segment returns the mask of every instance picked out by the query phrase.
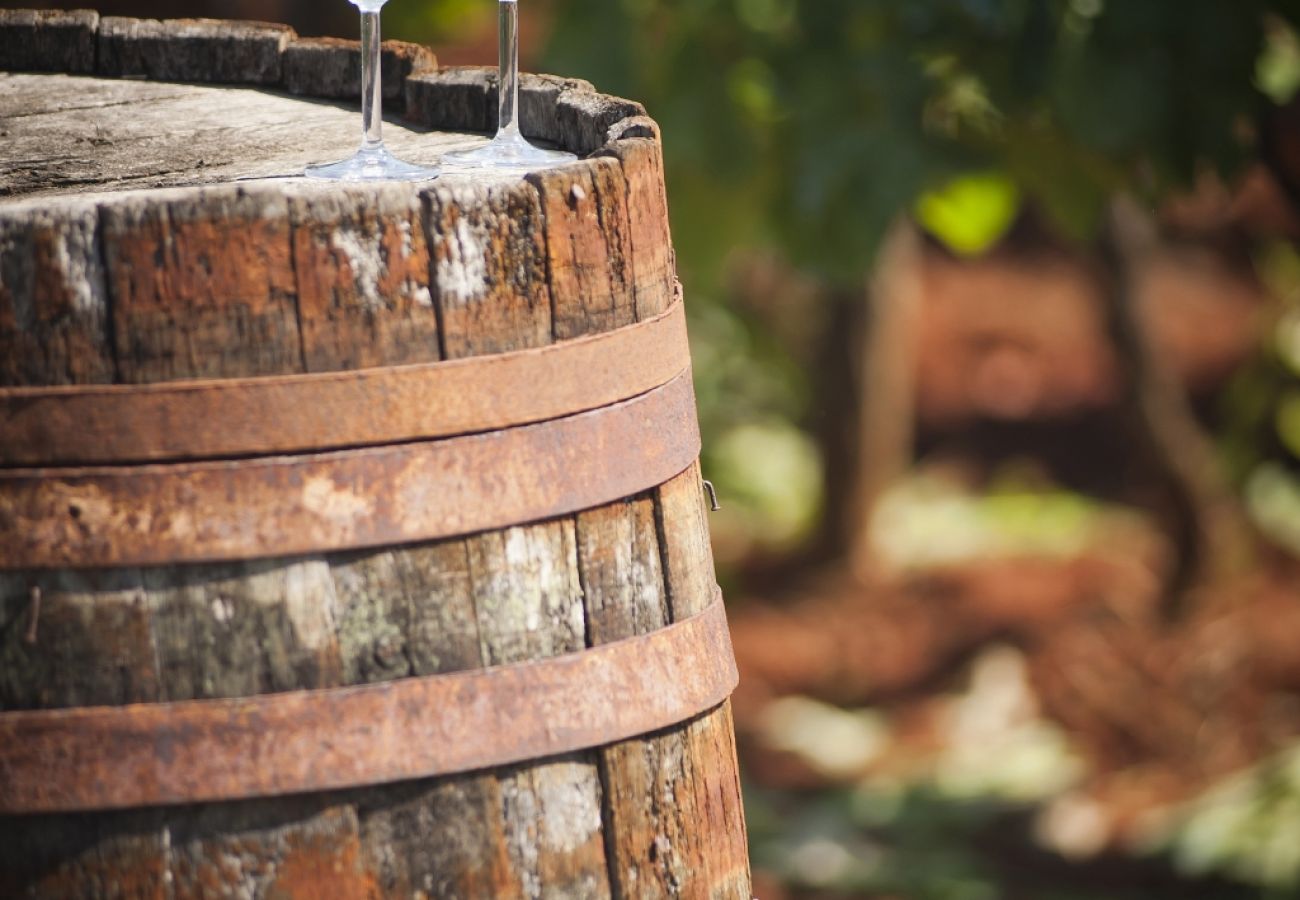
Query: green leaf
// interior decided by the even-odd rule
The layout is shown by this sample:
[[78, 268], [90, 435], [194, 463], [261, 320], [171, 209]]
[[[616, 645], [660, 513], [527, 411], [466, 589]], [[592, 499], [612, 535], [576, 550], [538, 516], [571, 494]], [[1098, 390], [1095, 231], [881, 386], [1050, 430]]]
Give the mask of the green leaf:
[[955, 178], [939, 190], [925, 193], [917, 203], [916, 214], [922, 227], [956, 253], [966, 256], [975, 256], [985, 253], [1004, 237], [1018, 215], [1021, 207], [1021, 192], [1009, 177], [999, 173], [978, 173]]

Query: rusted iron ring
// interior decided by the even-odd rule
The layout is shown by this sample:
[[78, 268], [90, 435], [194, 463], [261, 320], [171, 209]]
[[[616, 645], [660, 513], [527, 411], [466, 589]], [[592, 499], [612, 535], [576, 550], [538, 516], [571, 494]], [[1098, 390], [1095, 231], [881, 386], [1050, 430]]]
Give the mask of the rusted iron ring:
[[444, 440], [311, 455], [235, 461], [79, 469], [0, 470], [0, 570], [164, 565], [282, 557], [429, 541], [539, 521], [605, 505], [665, 483], [693, 464], [701, 447], [689, 369], [661, 387], [630, 400], [590, 412], [533, 425]]
[[158, 461], [227, 459], [383, 445], [491, 431], [572, 415], [623, 401], [665, 384], [690, 364], [681, 296], [664, 314], [635, 325], [542, 348], [436, 363], [310, 375], [127, 385], [25, 388], [0, 388], [0, 466], [110, 465]]
[[649, 634], [546, 660], [351, 688], [273, 694], [247, 698], [0, 714], [0, 815], [102, 810], [275, 796], [380, 784], [485, 769], [612, 744], [680, 723], [721, 704], [733, 692], [738, 677], [720, 594], [703, 614]]

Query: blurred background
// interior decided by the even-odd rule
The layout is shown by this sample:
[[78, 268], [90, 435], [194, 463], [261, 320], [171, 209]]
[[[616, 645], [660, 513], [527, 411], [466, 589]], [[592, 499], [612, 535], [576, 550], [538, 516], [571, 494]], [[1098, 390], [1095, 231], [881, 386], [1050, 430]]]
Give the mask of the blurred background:
[[[735, 702], [760, 899], [1300, 898], [1300, 103], [1300, 2], [1247, 0], [522, 0], [526, 67], [589, 78], [602, 90], [642, 100], [663, 127], [675, 241], [688, 297], [708, 475], [725, 503], [712, 524], [744, 678]], [[385, 35], [433, 44], [444, 64], [495, 63], [495, 8], [491, 0], [395, 0], [384, 9]], [[288, 22], [304, 34], [354, 35], [356, 12], [343, 1], [102, 2], [105, 14], [250, 18]]]

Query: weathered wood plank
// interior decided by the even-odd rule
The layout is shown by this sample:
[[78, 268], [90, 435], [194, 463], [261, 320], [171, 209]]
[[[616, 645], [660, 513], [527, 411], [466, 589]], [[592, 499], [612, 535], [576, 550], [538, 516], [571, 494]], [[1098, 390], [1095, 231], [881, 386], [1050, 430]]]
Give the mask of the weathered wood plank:
[[[600, 752], [607, 852], [610, 856], [611, 878], [615, 897], [748, 897], [749, 879], [734, 748], [730, 744], [730, 710], [725, 708], [686, 724], [651, 736], [614, 745]], [[578, 518], [579, 558], [592, 645], [650, 632], [671, 622], [653, 497], [587, 513]], [[702, 821], [719, 827], [701, 830]]]
[[142, 76], [161, 81], [190, 81], [243, 84], [278, 85], [282, 77], [281, 55], [296, 34], [289, 26], [210, 19], [152, 20], [108, 16], [100, 19], [97, 40], [97, 73], [111, 76]]
[[701, 471], [698, 463], [658, 490], [657, 515], [673, 621], [679, 621], [702, 612], [712, 600], [715, 587], [715, 573]]
[[17, 900], [171, 900], [167, 844], [163, 839], [164, 813], [155, 809], [108, 816], [60, 816], [0, 817], [0, 896]]
[[627, 186], [617, 160], [604, 158], [592, 160], [589, 165], [561, 168], [528, 175], [529, 182], [536, 186], [541, 198], [545, 224], [547, 271], [554, 312], [553, 333], [557, 341], [609, 330], [636, 322], [636, 305], [631, 272], [630, 223], [627, 202]]
[[[577, 521], [579, 557], [590, 644], [594, 646], [655, 631], [670, 621], [652, 498], [637, 500], [580, 515]], [[680, 888], [689, 882], [689, 861], [663, 850], [677, 845], [672, 841], [678, 826], [665, 817], [661, 793], [655, 792], [655, 775], [664, 769], [664, 751], [680, 750], [680, 740], [673, 736], [626, 742], [600, 751], [605, 838], [613, 897], [681, 897]]]
[[359, 823], [354, 809], [331, 796], [311, 796], [192, 808], [170, 817], [165, 832], [168, 865], [167, 900], [191, 900], [259, 898], [366, 898], [378, 896], [375, 883], [362, 862]]
[[[324, 37], [296, 39], [287, 45], [283, 55], [283, 87], [292, 94], [323, 98], [355, 100], [361, 96], [361, 50], [359, 41]], [[381, 50], [381, 79], [385, 106], [393, 105], [404, 109], [405, 80], [412, 75], [437, 70], [436, 58], [431, 50], [420, 45], [401, 41], [384, 41]]]
[[[95, 199], [87, 192], [221, 184], [243, 179], [301, 175], [307, 164], [339, 159], [354, 153], [362, 136], [358, 94], [347, 103], [314, 103], [253, 88], [90, 78], [62, 75], [16, 74], [0, 78], [0, 195], [7, 206], [17, 197], [65, 198], [64, 203], [91, 205]], [[384, 139], [394, 153], [418, 163], [433, 163], [445, 150], [466, 146], [467, 135], [443, 132], [430, 133], [403, 120], [385, 120]]]
[[[542, 74], [523, 73], [520, 79], [519, 108], [519, 119], [521, 131], [531, 139], [561, 144], [565, 136], [560, 123], [554, 114], [559, 97], [567, 91], [595, 92], [594, 86], [586, 80]], [[490, 113], [489, 128], [497, 128], [499, 123], [499, 102], [495, 82], [489, 87]]]
[[[0, 573], [0, 710], [47, 709], [160, 701], [162, 694], [147, 599], [138, 572], [128, 570], [108, 573]], [[0, 897], [132, 900], [165, 897], [167, 864], [160, 816], [152, 810], [107, 817], [48, 816], [0, 817]], [[32, 602], [31, 587], [41, 588], [39, 607]]]
[[584, 90], [571, 90], [563, 93], [557, 98], [554, 114], [560, 136], [559, 142], [567, 149], [582, 156], [592, 153], [606, 144], [611, 128], [624, 119], [645, 116], [647, 112], [640, 103]]
[[98, 13], [88, 10], [63, 11], [59, 10], [20, 10], [0, 10], [0, 70], [19, 71], [48, 71], [78, 73], [89, 73], [95, 70], [96, 34], [100, 18]]
[[126, 198], [103, 208], [103, 244], [112, 299], [113, 330], [119, 380], [128, 384], [187, 378], [256, 376], [302, 372], [303, 350], [298, 326], [288, 204], [278, 191], [224, 188], [166, 201], [150, 196]]
[[594, 646], [649, 633], [670, 624], [670, 619], [656, 527], [653, 498], [641, 498], [580, 514], [577, 520], [579, 563], [590, 646]]
[[[650, 318], [664, 311], [672, 302], [676, 288], [675, 256], [671, 240], [661, 145], [656, 137], [624, 137], [612, 142], [599, 152], [619, 160], [626, 183], [631, 251], [631, 275], [639, 320]], [[651, 119], [625, 119], [620, 126], [636, 123], [653, 134], [657, 129]]]
[[[436, 300], [441, 314], [445, 357], [455, 358], [549, 343], [551, 307], [540, 245], [540, 205], [528, 184], [510, 179], [501, 186], [457, 195], [438, 185], [427, 193]], [[479, 799], [494, 804], [477, 822], [481, 830], [468, 839], [487, 859], [508, 862], [491, 874], [498, 879], [493, 896], [528, 898], [606, 896], [608, 889], [601, 824], [599, 777], [593, 754], [584, 754], [483, 777], [474, 789]], [[463, 543], [484, 666], [552, 656], [581, 649], [586, 641], [574, 522], [570, 520], [478, 536]], [[441, 851], [453, 855], [464, 851], [454, 844]]]
[[551, 342], [552, 314], [542, 230], [542, 210], [536, 191], [521, 182], [509, 181], [486, 184], [445, 181], [426, 192], [428, 237], [434, 265], [433, 290], [441, 319], [445, 355], [450, 359], [542, 346]]
[[[108, 572], [0, 573], [0, 710], [26, 710], [152, 702], [162, 699], [161, 680], [157, 665], [148, 600], [138, 570]], [[39, 604], [33, 602], [32, 588], [40, 589]]]
[[343, 667], [338, 644], [337, 601], [328, 566], [323, 559], [308, 559], [287, 563], [236, 563], [218, 566], [147, 570], [144, 574], [164, 700], [171, 701], [229, 698], [308, 688], [336, 687], [343, 684]]
[[[617, 863], [615, 878], [620, 896], [717, 897], [751, 897], [748, 852], [730, 704], [678, 727], [635, 741], [625, 741], [603, 751], [610, 840]], [[656, 492], [654, 513], [668, 602], [675, 622], [701, 612], [711, 602], [714, 574], [699, 468], [694, 466]]]
[[362, 824], [365, 859], [383, 897], [474, 898], [521, 897], [521, 886], [509, 857], [501, 813], [502, 803], [499, 783], [490, 776], [423, 783], [398, 785], [368, 791], [358, 805]]
[[448, 67], [435, 72], [414, 75], [406, 80], [407, 102], [407, 115], [414, 121], [437, 130], [487, 132], [497, 119], [495, 91], [496, 70], [483, 67]]
[[419, 199], [405, 186], [390, 186], [363, 194], [332, 190], [315, 192], [291, 199], [292, 241], [303, 358], [306, 370], [316, 372], [435, 361], [440, 358], [437, 316], [430, 287], [430, 258]]
[[[575, 528], [572, 519], [557, 523], [516, 528], [471, 539], [468, 543], [472, 587], [485, 665], [496, 665], [554, 656], [583, 649], [586, 643], [582, 591], [578, 570]], [[512, 868], [522, 887], [518, 895], [527, 898], [567, 898], [606, 897], [609, 893], [601, 823], [601, 790], [594, 754], [577, 754], [541, 764], [518, 767], [500, 775], [503, 830]]]
[[[481, 667], [482, 650], [471, 590], [471, 578], [465, 541], [451, 541], [424, 547], [334, 558], [333, 572], [340, 603], [340, 633], [346, 679], [353, 684], [411, 675], [420, 676]], [[361, 826], [364, 863], [384, 896], [473, 897], [508, 896], [503, 888], [515, 882], [506, 848], [499, 783], [490, 776], [432, 780], [367, 790], [354, 795]]]
[[113, 355], [108, 333], [108, 312], [97, 216], [92, 209], [57, 216], [41, 208], [0, 212], [0, 386], [107, 383], [114, 381]]

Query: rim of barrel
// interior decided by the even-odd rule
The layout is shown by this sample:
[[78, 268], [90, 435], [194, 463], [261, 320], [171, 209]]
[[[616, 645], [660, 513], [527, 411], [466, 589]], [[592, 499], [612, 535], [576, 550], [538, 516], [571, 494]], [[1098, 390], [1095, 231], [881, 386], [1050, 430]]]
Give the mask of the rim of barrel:
[[[359, 89], [349, 98], [337, 79], [320, 77], [322, 71], [336, 74], [360, 56], [360, 42], [337, 38], [303, 38], [287, 25], [230, 19], [151, 19], [101, 15], [93, 10], [0, 9], [0, 56], [9, 72], [50, 72], [74, 75], [228, 85], [277, 90], [312, 99], [359, 100]], [[482, 66], [440, 67], [431, 49], [410, 42], [384, 41], [385, 107], [414, 123], [434, 129], [489, 132], [496, 127], [497, 68]], [[639, 102], [598, 92], [589, 81], [546, 74], [524, 74], [521, 79], [520, 103], [525, 134], [587, 157], [626, 137], [659, 138], [659, 129]], [[245, 52], [237, 55], [222, 51], [232, 38], [246, 42]]]

